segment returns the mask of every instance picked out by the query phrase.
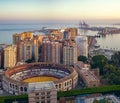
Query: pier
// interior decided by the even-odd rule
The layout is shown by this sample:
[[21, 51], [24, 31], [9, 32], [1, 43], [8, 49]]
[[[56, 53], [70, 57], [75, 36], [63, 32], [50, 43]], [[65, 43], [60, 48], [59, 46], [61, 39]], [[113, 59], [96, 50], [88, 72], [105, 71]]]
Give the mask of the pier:
[[107, 34], [119, 34], [120, 32], [120, 28], [114, 27], [97, 27], [95, 26], [93, 27], [89, 25], [84, 22], [80, 22], [79, 27], [79, 29], [89, 30], [94, 31], [98, 31], [98, 34], [103, 36]]

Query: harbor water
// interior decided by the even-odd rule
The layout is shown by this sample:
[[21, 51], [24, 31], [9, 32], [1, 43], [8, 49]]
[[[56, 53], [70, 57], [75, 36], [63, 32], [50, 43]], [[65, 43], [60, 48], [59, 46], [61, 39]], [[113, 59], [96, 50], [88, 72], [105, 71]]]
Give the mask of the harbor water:
[[[28, 24], [0, 24], [0, 44], [4, 43], [7, 44], [12, 44], [12, 35], [16, 33], [20, 33], [26, 31], [39, 30], [43, 27], [54, 29], [55, 28], [61, 28], [63, 29], [67, 27], [79, 27], [75, 24], [69, 23], [58, 23], [60, 24], [54, 23], [48, 23], [50, 24], [45, 23], [33, 24], [34, 23], [30, 24], [30, 23]], [[105, 49], [120, 50], [120, 45], [119, 47], [120, 41], [120, 34], [110, 34], [103, 37], [100, 37], [96, 38], [97, 42], [100, 46], [101, 48]], [[88, 35], [93, 36], [97, 34], [97, 31], [84, 31], [79, 29], [79, 34], [82, 35]], [[114, 26], [112, 25], [92, 25], [91, 26], [103, 27], [110, 26]], [[118, 26], [115, 26], [119, 28], [120, 26], [116, 25]]]

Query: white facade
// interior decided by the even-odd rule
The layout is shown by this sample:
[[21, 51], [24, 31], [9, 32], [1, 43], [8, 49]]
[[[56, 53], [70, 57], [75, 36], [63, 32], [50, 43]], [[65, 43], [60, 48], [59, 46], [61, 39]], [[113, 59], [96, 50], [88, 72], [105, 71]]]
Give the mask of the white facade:
[[63, 64], [68, 65], [75, 65], [73, 64], [77, 63], [77, 47], [76, 46], [72, 46], [66, 45], [68, 46], [64, 46], [63, 49]]
[[75, 43], [76, 41], [76, 45], [78, 49], [78, 56], [81, 55], [88, 57], [88, 38], [85, 36], [76, 36]]

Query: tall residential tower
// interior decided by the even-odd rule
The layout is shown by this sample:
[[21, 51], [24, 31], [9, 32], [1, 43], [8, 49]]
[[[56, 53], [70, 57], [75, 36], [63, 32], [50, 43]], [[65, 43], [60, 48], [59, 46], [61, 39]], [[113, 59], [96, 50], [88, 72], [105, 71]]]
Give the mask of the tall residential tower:
[[11, 45], [7, 46], [4, 50], [4, 68], [8, 68], [13, 67], [16, 65], [17, 59], [17, 49], [16, 45]]
[[50, 41], [49, 38], [45, 38], [43, 41], [42, 46], [42, 57], [44, 62], [50, 62], [60, 64], [61, 60], [61, 54], [62, 44], [60, 42], [56, 41], [52, 40], [54, 41]]
[[75, 65], [73, 64], [77, 63], [77, 48], [74, 43], [68, 43], [68, 44], [63, 46], [63, 64], [68, 65]]
[[85, 36], [76, 36], [76, 40], [74, 41], [76, 41], [76, 45], [78, 49], [78, 56], [81, 55], [88, 57], [88, 38]]

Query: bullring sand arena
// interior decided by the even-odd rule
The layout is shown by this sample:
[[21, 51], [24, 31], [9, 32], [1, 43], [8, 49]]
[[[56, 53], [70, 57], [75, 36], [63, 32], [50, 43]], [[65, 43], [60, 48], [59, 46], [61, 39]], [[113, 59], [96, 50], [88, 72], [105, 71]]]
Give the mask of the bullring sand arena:
[[72, 67], [68, 67], [62, 64], [56, 64], [40, 62], [36, 62], [38, 63], [32, 63], [20, 65], [9, 69], [5, 71], [5, 72], [3, 76], [3, 89], [8, 92], [15, 95], [23, 94], [28, 93], [28, 87], [29, 83], [34, 82], [44, 82], [53, 81], [58, 92], [59, 91], [65, 91], [73, 89], [77, 84], [78, 78], [78, 74], [75, 69], [75, 68]]
[[47, 76], [41, 76], [37, 77], [33, 77], [26, 79], [23, 80], [23, 82], [31, 83], [34, 82], [41, 82], [54, 81], [58, 80], [58, 78]]

